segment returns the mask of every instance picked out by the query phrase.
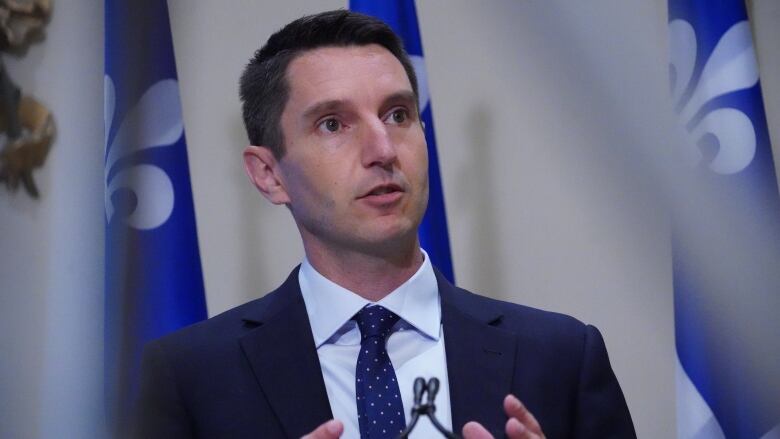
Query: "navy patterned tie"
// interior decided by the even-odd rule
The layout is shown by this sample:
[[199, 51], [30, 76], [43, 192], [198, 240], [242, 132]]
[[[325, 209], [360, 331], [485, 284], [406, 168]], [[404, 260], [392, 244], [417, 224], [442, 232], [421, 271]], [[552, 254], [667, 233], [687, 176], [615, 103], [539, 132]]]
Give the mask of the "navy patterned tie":
[[380, 305], [362, 308], [353, 318], [357, 323], [361, 332], [361, 347], [356, 366], [356, 393], [359, 425], [362, 439], [395, 438], [405, 427], [404, 409], [394, 369], [386, 349], [386, 341], [392, 327], [400, 317]]

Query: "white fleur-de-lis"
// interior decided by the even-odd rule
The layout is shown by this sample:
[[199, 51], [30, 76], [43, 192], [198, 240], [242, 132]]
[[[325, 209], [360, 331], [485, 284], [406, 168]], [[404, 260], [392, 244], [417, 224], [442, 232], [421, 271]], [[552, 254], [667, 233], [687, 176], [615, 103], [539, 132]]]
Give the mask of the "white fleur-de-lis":
[[[741, 21], [735, 24], [722, 36], [706, 63], [690, 97], [684, 99], [685, 91], [689, 88], [696, 60], [697, 48], [695, 31], [688, 21], [677, 19], [669, 23], [670, 41], [670, 65], [672, 73], [672, 96], [676, 105], [680, 110], [681, 121], [687, 125], [697, 116], [706, 103], [717, 97], [736, 91], [750, 88], [758, 82], [758, 69], [748, 21]], [[720, 148], [708, 167], [717, 174], [734, 174], [746, 168], [754, 158], [756, 146], [756, 135], [752, 121], [742, 111], [732, 108], [719, 108], [709, 112], [689, 128], [688, 152], [694, 165], [700, 163], [703, 156], [697, 145], [705, 135], [710, 134], [716, 137]]]
[[150, 86], [134, 107], [130, 109], [122, 121], [110, 145], [108, 140], [115, 109], [115, 94], [113, 80], [107, 74], [104, 79], [105, 154], [105, 205], [107, 220], [111, 221], [115, 213], [112, 196], [118, 189], [126, 189], [134, 193], [137, 200], [136, 207], [122, 219], [128, 226], [141, 230], [150, 230], [158, 227], [165, 223], [172, 213], [174, 204], [174, 190], [172, 182], [164, 170], [153, 164], [139, 164], [118, 168], [109, 181], [109, 176], [119, 160], [142, 150], [169, 146], [177, 142], [182, 135], [183, 128], [177, 81], [173, 79], [162, 80]]

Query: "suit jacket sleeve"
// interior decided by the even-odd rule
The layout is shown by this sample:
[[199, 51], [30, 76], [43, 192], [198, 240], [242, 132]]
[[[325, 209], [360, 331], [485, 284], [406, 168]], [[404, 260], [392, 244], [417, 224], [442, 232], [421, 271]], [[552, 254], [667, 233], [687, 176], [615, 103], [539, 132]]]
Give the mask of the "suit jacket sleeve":
[[132, 437], [150, 439], [161, 438], [189, 438], [194, 437], [191, 420], [185, 407], [178, 388], [176, 377], [162, 347], [159, 342], [151, 342], [145, 347], [142, 360], [139, 398], [136, 405], [136, 420]]
[[611, 368], [603, 338], [597, 328], [588, 324], [585, 331], [583, 358], [580, 372], [577, 407], [574, 430], [577, 438], [635, 438], [636, 436], [631, 418], [624, 397], [617, 380]]

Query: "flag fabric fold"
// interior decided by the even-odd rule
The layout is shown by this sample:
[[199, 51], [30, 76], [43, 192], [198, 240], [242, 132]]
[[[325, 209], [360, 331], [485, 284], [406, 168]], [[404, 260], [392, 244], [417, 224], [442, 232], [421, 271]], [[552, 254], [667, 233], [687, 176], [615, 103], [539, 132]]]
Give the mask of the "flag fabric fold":
[[677, 369], [678, 438], [722, 438], [767, 439], [780, 437], [780, 321], [777, 315], [780, 310], [780, 199], [763, 104], [752, 36], [743, 0], [669, 0], [670, 67], [672, 96], [686, 140], [680, 149], [689, 165], [675, 206], [673, 232], [673, 267]]
[[419, 95], [419, 107], [427, 141], [429, 164], [429, 199], [428, 206], [419, 230], [421, 245], [429, 255], [433, 264], [443, 273], [448, 280], [454, 283], [454, 274], [450, 248], [443, 190], [438, 158], [427, 77], [415, 5], [414, 0], [375, 1], [371, 0], [350, 0], [350, 10], [377, 17], [387, 23], [402, 39], [413, 64], [418, 83]]
[[131, 1], [105, 0], [105, 74], [104, 78], [105, 154], [105, 206], [106, 224], [105, 259], [105, 381], [106, 405], [109, 422], [121, 433], [125, 433], [132, 403], [137, 391], [140, 359], [144, 344], [171, 331], [205, 318], [206, 306], [181, 109], [167, 6], [166, 2], [153, 0]]

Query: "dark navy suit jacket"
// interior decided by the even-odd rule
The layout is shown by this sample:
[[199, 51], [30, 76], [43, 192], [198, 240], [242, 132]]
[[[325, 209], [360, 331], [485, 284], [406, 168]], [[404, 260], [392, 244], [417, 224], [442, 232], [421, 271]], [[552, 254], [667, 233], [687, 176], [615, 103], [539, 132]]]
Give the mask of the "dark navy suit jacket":
[[[266, 296], [152, 342], [145, 348], [136, 436], [146, 438], [299, 438], [332, 417], [322, 374], [298, 280], [297, 268], [279, 288]], [[474, 420], [483, 424], [497, 437], [503, 437], [506, 418], [501, 405], [506, 394], [513, 393], [522, 400], [539, 421], [547, 438], [635, 438], [634, 428], [621, 390], [610, 365], [603, 340], [597, 329], [567, 316], [486, 298], [453, 286], [437, 272], [441, 301], [453, 425], [457, 434], [466, 422]]]

